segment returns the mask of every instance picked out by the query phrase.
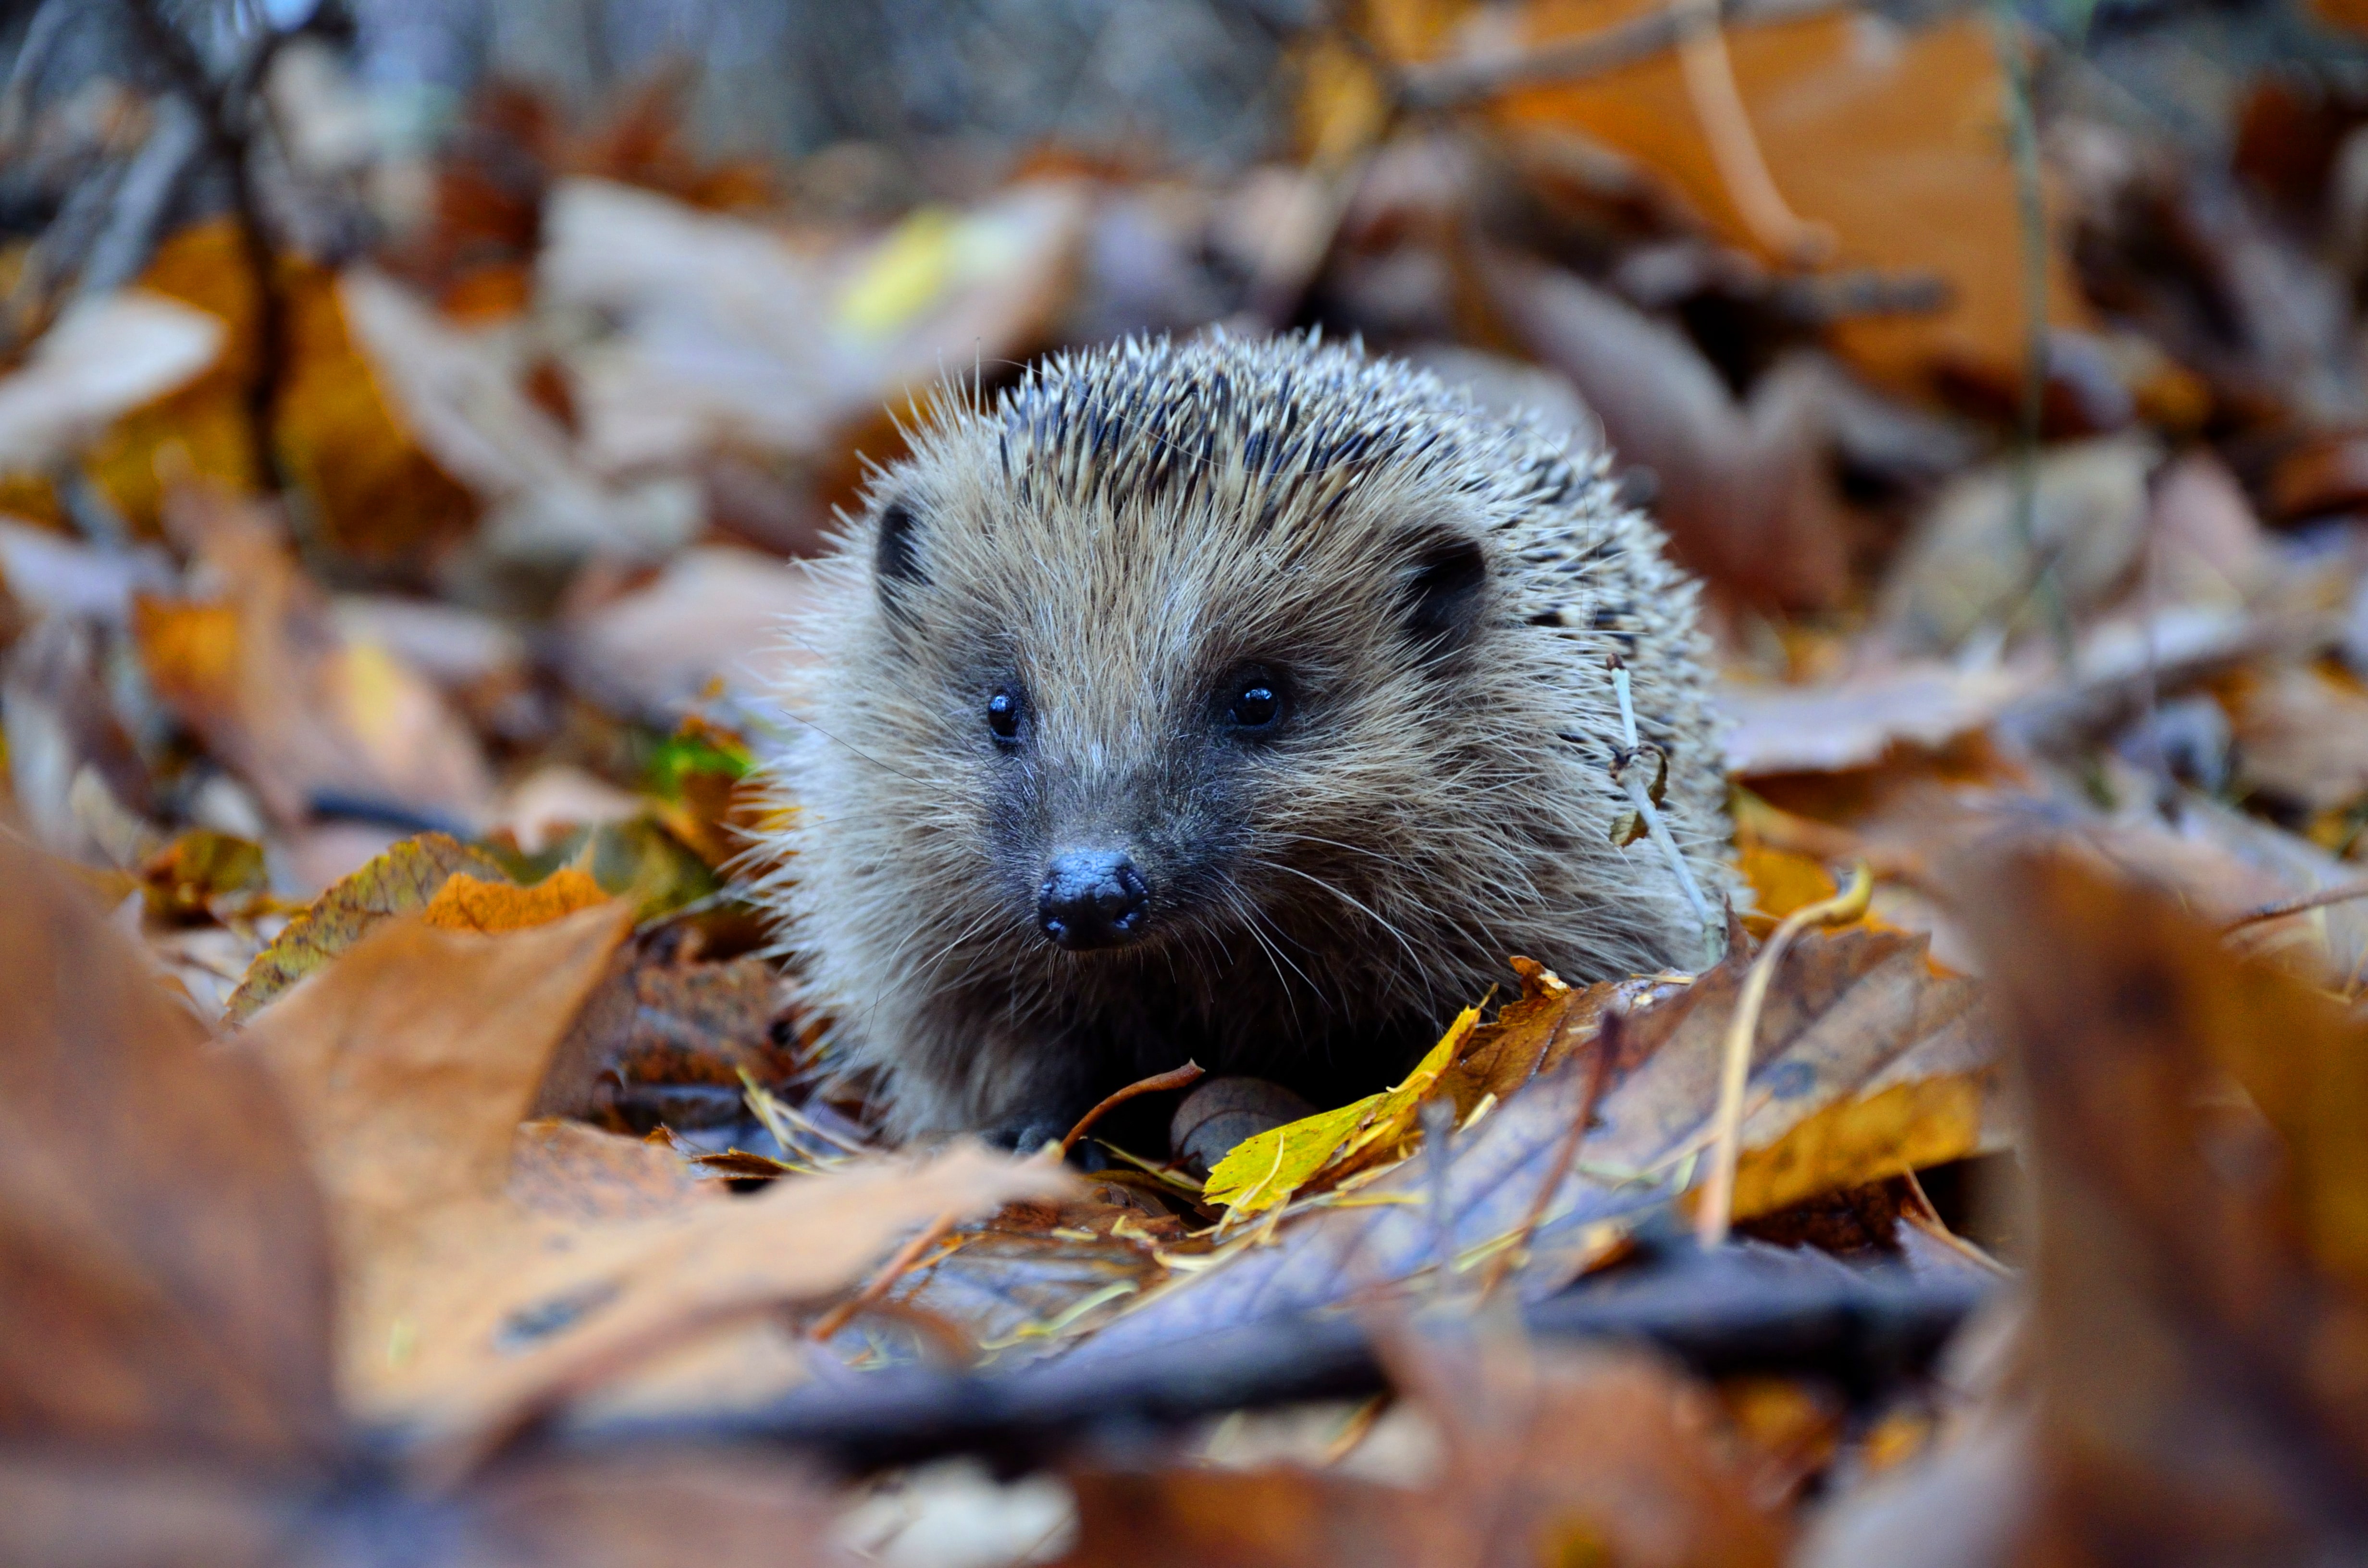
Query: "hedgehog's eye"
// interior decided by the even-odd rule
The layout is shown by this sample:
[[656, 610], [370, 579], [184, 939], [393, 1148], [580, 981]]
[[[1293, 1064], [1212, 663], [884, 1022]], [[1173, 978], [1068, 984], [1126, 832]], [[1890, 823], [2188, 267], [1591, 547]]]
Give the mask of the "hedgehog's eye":
[[1226, 715], [1235, 727], [1245, 730], [1261, 730], [1270, 726], [1281, 717], [1282, 703], [1281, 693], [1270, 680], [1261, 676], [1247, 679], [1232, 696]]
[[988, 728], [998, 740], [1010, 741], [1018, 737], [1021, 717], [1022, 705], [1019, 694], [1008, 688], [996, 690], [988, 700], [986, 710]]

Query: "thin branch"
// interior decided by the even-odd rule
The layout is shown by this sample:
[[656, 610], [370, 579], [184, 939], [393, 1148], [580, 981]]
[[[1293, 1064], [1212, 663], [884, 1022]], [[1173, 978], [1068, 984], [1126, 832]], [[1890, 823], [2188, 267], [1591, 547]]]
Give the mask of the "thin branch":
[[[1652, 58], [1677, 46], [1685, 24], [1668, 9], [1662, 8], [1617, 25], [1578, 36], [1556, 39], [1511, 51], [1436, 62], [1403, 68], [1396, 76], [1395, 91], [1399, 103], [1412, 111], [1455, 108], [1522, 88], [1569, 82], [1607, 74]], [[1852, 8], [1853, 0], [1726, 0], [1715, 8], [1725, 20], [1737, 24], [1782, 21]]]
[[1057, 1158], [1064, 1159], [1089, 1129], [1108, 1112], [1122, 1103], [1141, 1096], [1186, 1086], [1203, 1075], [1204, 1070], [1194, 1062], [1188, 1062], [1180, 1067], [1142, 1079], [1110, 1094], [1087, 1111], [1057, 1145]]
[[1850, 886], [1830, 897], [1796, 910], [1780, 924], [1748, 971], [1725, 1040], [1719, 1097], [1713, 1118], [1711, 1167], [1696, 1215], [1696, 1241], [1706, 1250], [1724, 1244], [1731, 1226], [1735, 1181], [1739, 1158], [1745, 1093], [1758, 1024], [1774, 972], [1795, 937], [1812, 926], [1842, 923], [1862, 915], [1871, 897], [1873, 878], [1863, 861], [1855, 869]]

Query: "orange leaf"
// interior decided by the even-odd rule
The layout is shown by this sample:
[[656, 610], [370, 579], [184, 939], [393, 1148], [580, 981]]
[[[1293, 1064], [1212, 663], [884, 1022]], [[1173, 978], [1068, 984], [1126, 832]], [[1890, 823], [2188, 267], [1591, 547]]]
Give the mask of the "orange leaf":
[[571, 867], [555, 871], [542, 881], [528, 886], [482, 880], [465, 871], [453, 873], [436, 892], [422, 914], [427, 924], [448, 929], [497, 933], [539, 926], [606, 902], [609, 897], [587, 873]]

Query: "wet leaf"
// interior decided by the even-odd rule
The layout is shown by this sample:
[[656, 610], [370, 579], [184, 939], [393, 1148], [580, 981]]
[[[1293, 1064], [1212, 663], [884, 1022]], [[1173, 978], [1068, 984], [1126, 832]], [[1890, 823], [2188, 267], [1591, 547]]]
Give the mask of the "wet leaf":
[[227, 1005], [225, 1016], [232, 1024], [245, 1021], [295, 983], [346, 949], [380, 923], [396, 915], [424, 910], [451, 876], [463, 872], [488, 881], [503, 878], [502, 869], [482, 853], [437, 833], [404, 840], [323, 893], [258, 955]]

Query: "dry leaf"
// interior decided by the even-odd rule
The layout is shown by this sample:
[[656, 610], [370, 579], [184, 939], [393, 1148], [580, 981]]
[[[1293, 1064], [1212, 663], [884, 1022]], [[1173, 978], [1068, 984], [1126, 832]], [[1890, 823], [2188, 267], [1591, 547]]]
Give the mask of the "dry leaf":
[[486, 880], [502, 879], [501, 867], [481, 853], [437, 833], [402, 841], [321, 894], [308, 909], [297, 915], [254, 961], [225, 1008], [228, 1022], [242, 1023], [297, 981], [329, 960], [390, 916], [424, 910], [449, 879], [463, 872]]
[[1419, 1110], [1442, 1075], [1455, 1061], [1478, 1022], [1479, 1008], [1466, 1008], [1405, 1081], [1386, 1091], [1250, 1138], [1229, 1153], [1211, 1172], [1202, 1194], [1207, 1202], [1227, 1206], [1239, 1215], [1280, 1208], [1319, 1183], [1326, 1187], [1373, 1165], [1398, 1158], [1408, 1142], [1419, 1135]]
[[[2006, 139], [2004, 87], [1988, 29], [1977, 17], [1954, 17], [1915, 28], [1857, 14], [1821, 15], [1729, 28], [1728, 49], [1743, 101], [1774, 183], [1796, 214], [1834, 233], [1833, 266], [1940, 277], [1949, 284], [1949, 306], [1937, 315], [1875, 317], [1841, 322], [1833, 331], [1836, 344], [1857, 369], [1896, 387], [1925, 391], [1941, 369], [1977, 366], [1987, 380], [2012, 383], [2019, 372], [2024, 315], [2020, 223]], [[1770, 256], [1737, 215], [1672, 55], [1664, 53], [1593, 79], [1520, 92], [1503, 109], [1511, 124], [1574, 129], [1634, 157], [1675, 185], [1728, 242]], [[1645, 13], [1639, 0], [1540, 0], [1526, 9], [1524, 31], [1537, 40], [1592, 31]], [[2089, 314], [2060, 255], [2050, 252], [2046, 319], [2058, 326], [2083, 326]]]
[[484, 880], [465, 870], [455, 870], [436, 892], [420, 913], [427, 924], [444, 929], [496, 933], [539, 926], [606, 902], [609, 897], [588, 874], [569, 866], [526, 888], [502, 878]]
[[510, 1189], [515, 1137], [553, 1048], [602, 974], [623, 929], [624, 911], [612, 903], [500, 937], [444, 931], [400, 921], [373, 933], [250, 1026], [245, 1040], [282, 1078], [330, 1197], [347, 1271], [341, 1358], [350, 1399], [369, 1413], [418, 1421], [444, 1434], [461, 1459], [546, 1404], [586, 1391], [700, 1330], [777, 1303], [813, 1299], [847, 1286], [905, 1229], [949, 1210], [970, 1213], [1065, 1184], [1059, 1173], [959, 1149], [921, 1168], [889, 1163], [782, 1184], [739, 1203], [698, 1204], [635, 1219], [571, 1219], [523, 1205]]
[[0, 380], [0, 471], [38, 471], [72, 455], [126, 411], [173, 391], [200, 373], [219, 354], [224, 335], [217, 321], [168, 299], [132, 290], [75, 303], [37, 343], [25, 365]]
[[[2010, 1133], [1990, 1044], [1966, 982], [1934, 975], [1921, 937], [1865, 927], [1804, 937], [1785, 958], [1762, 1013], [1747, 1094], [1737, 1216], [1746, 1218], [1820, 1192], [1891, 1177], [1906, 1164], [1948, 1161], [2001, 1145]], [[1318, 1197], [1282, 1217], [1270, 1243], [1239, 1241], [1158, 1290], [1069, 1354], [1092, 1358], [1167, 1346], [1271, 1314], [1315, 1310], [1414, 1278], [1447, 1256], [1463, 1276], [1516, 1239], [1557, 1161], [1589, 1075], [1584, 1051], [1573, 1048], [1564, 1061], [1450, 1142], [1444, 1163], [1416, 1157], [1362, 1184], [1342, 1202]], [[1735, 957], [1683, 988], [1653, 983], [1634, 992], [1608, 1093], [1515, 1282], [1525, 1295], [1548, 1292], [1607, 1253], [1643, 1214], [1668, 1207], [1690, 1186], [1708, 1133], [1725, 1029], [1748, 960]]]
[[1825, 684], [1795, 687], [1725, 682], [1719, 697], [1732, 722], [1725, 737], [1727, 766], [1735, 773], [1750, 776], [1846, 770], [1879, 764], [1895, 746], [1935, 748], [1987, 726], [2028, 687], [2026, 679], [1998, 669], [1964, 669], [1934, 663], [1907, 663], [1880, 673]]
[[324, 596], [302, 575], [265, 516], [216, 492], [191, 489], [176, 494], [167, 520], [221, 590], [217, 598], [136, 598], [131, 619], [144, 665], [158, 696], [225, 761], [237, 767], [279, 821], [300, 823], [322, 797], [337, 796], [468, 824], [483, 813], [490, 797], [491, 780], [474, 738], [432, 686], [378, 645], [347, 641], [337, 631]]
[[[94, 915], [82, 893], [13, 834], [0, 838], [0, 1433], [17, 1447], [202, 1454], [265, 1474], [303, 1473], [324, 1461], [337, 1428], [328, 1324], [332, 1285], [328, 1229], [288, 1116], [267, 1076], [252, 1063], [210, 1051], [201, 1028], [153, 981], [141, 956]], [[0, 1507], [0, 1555], [14, 1556], [11, 1513]]]
[[2041, 1520], [2022, 1551], [2055, 1562], [2311, 1561], [2358, 1539], [2356, 1499], [2368, 1474], [2368, 1433], [2360, 1401], [2368, 1325], [2368, 1060], [2359, 1024], [2331, 999], [2271, 969], [2241, 961], [2161, 892], [2114, 881], [2104, 864], [2069, 846], [1997, 846], [1960, 868], [1971, 921], [2029, 1082], [2039, 1241], [2034, 1270]]

